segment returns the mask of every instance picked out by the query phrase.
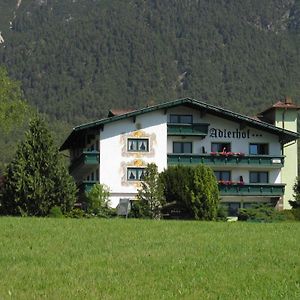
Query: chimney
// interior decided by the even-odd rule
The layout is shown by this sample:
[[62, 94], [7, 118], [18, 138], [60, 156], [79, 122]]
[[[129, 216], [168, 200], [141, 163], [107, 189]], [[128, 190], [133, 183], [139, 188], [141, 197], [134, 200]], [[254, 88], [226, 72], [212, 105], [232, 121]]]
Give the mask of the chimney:
[[286, 96], [284, 100], [284, 103], [287, 104], [293, 104], [292, 98], [290, 96]]

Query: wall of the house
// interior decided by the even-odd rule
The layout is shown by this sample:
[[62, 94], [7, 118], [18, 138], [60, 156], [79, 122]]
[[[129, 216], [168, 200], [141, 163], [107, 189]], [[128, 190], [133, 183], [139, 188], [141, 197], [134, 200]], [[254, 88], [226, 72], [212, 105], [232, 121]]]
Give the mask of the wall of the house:
[[[283, 199], [283, 209], [290, 209], [291, 207], [288, 200], [293, 200], [293, 195], [294, 193], [293, 188], [296, 178], [298, 174], [298, 141], [295, 141], [288, 144], [284, 145], [283, 149], [283, 153], [285, 156], [285, 164], [282, 170], [282, 181], [286, 183], [285, 192]], [[276, 109], [275, 114], [275, 126], [289, 130], [297, 133], [297, 123], [298, 111], [295, 109], [286, 109], [288, 110], [280, 109]]]
[[[114, 122], [104, 125], [103, 131], [100, 131], [100, 182], [107, 185], [110, 189], [111, 195], [111, 205], [115, 208], [118, 204], [120, 198], [134, 198], [141, 182], [127, 181], [127, 167], [146, 167], [148, 163], [155, 163], [161, 173], [167, 166], [167, 126], [166, 122], [167, 118], [163, 111], [154, 111], [156, 112], [147, 113], [136, 117], [136, 119], [130, 118]], [[149, 152], [131, 152], [127, 150], [127, 144], [128, 138], [144, 138], [149, 139]]]

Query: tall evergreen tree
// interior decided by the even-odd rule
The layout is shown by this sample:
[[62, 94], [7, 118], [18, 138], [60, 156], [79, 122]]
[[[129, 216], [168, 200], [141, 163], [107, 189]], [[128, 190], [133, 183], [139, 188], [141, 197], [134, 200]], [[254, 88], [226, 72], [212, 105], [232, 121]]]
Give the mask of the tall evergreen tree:
[[219, 203], [220, 196], [219, 195], [218, 185], [212, 169], [203, 165], [199, 165], [194, 169], [193, 184], [193, 188], [191, 191], [191, 207], [194, 213], [195, 219], [210, 220], [216, 219], [218, 211]]
[[22, 214], [34, 216], [47, 216], [52, 206], [60, 206], [63, 213], [70, 211], [73, 207], [76, 197], [76, 186], [73, 180], [60, 160], [58, 150], [55, 146], [50, 133], [42, 119], [37, 117], [30, 121], [29, 129], [24, 141], [19, 144], [15, 157], [11, 163], [7, 166], [4, 184], [2, 188], [1, 198], [1, 209], [4, 214], [18, 215]]

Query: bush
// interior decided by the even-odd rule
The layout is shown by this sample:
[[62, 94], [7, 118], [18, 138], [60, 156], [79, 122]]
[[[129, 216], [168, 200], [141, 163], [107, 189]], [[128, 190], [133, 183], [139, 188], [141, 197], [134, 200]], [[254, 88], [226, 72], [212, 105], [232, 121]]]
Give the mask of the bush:
[[272, 205], [268, 204], [255, 204], [257, 205], [253, 205], [253, 207], [249, 208], [240, 209], [238, 215], [238, 220], [240, 221], [261, 222], [272, 222], [283, 221], [288, 220], [287, 213], [283, 213], [279, 211], [276, 210]]
[[75, 208], [73, 209], [65, 215], [66, 217], [71, 218], [75, 218], [77, 219], [87, 217], [86, 213], [81, 209], [79, 208]]
[[295, 220], [300, 221], [300, 208], [294, 208], [296, 209], [292, 209], [291, 212], [293, 215], [295, 219]]
[[[203, 165], [199, 165], [195, 167], [181, 166], [170, 167], [161, 174], [161, 179], [163, 183], [165, 197], [168, 204], [174, 203], [175, 205], [169, 206], [173, 211], [180, 212], [181, 216], [189, 218], [205, 220], [215, 220], [217, 217], [219, 202], [219, 194], [218, 185], [212, 169]], [[171, 210], [167, 211], [163, 210], [171, 216], [172, 212]]]
[[55, 206], [51, 208], [49, 213], [49, 217], [56, 218], [63, 218], [64, 216], [62, 212], [60, 207], [59, 206]]
[[217, 220], [220, 221], [226, 221], [228, 216], [228, 211], [227, 207], [221, 204], [220, 206], [219, 204], [217, 215]]
[[87, 214], [91, 216], [103, 217], [105, 218], [110, 217], [116, 215], [115, 209], [110, 208], [109, 203], [109, 189], [106, 185], [97, 183], [93, 187], [90, 191], [91, 192], [86, 193], [87, 210]]

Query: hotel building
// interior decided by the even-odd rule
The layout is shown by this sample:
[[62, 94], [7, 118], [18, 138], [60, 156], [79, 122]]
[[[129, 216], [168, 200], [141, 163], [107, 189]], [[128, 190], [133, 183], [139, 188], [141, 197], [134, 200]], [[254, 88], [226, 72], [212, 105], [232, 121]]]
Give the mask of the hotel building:
[[299, 107], [291, 102], [289, 98], [278, 102], [256, 117], [249, 117], [231, 111], [189, 98], [184, 98], [124, 113], [111, 111], [106, 118], [75, 127], [59, 150], [70, 150], [70, 173], [75, 179], [81, 192], [89, 191], [94, 184], [99, 182], [108, 186], [110, 190], [111, 205], [115, 207], [124, 199], [134, 200], [142, 178], [144, 170], [148, 163], [156, 163], [159, 172], [172, 165], [192, 165], [203, 164], [212, 168], [218, 181], [221, 198], [222, 202], [228, 206], [230, 215], [234, 215], [238, 208], [247, 207], [253, 203], [272, 203], [280, 209], [286, 209], [290, 208], [288, 200], [293, 199], [293, 186], [298, 173], [297, 140], [300, 136], [297, 132], [297, 117]]

